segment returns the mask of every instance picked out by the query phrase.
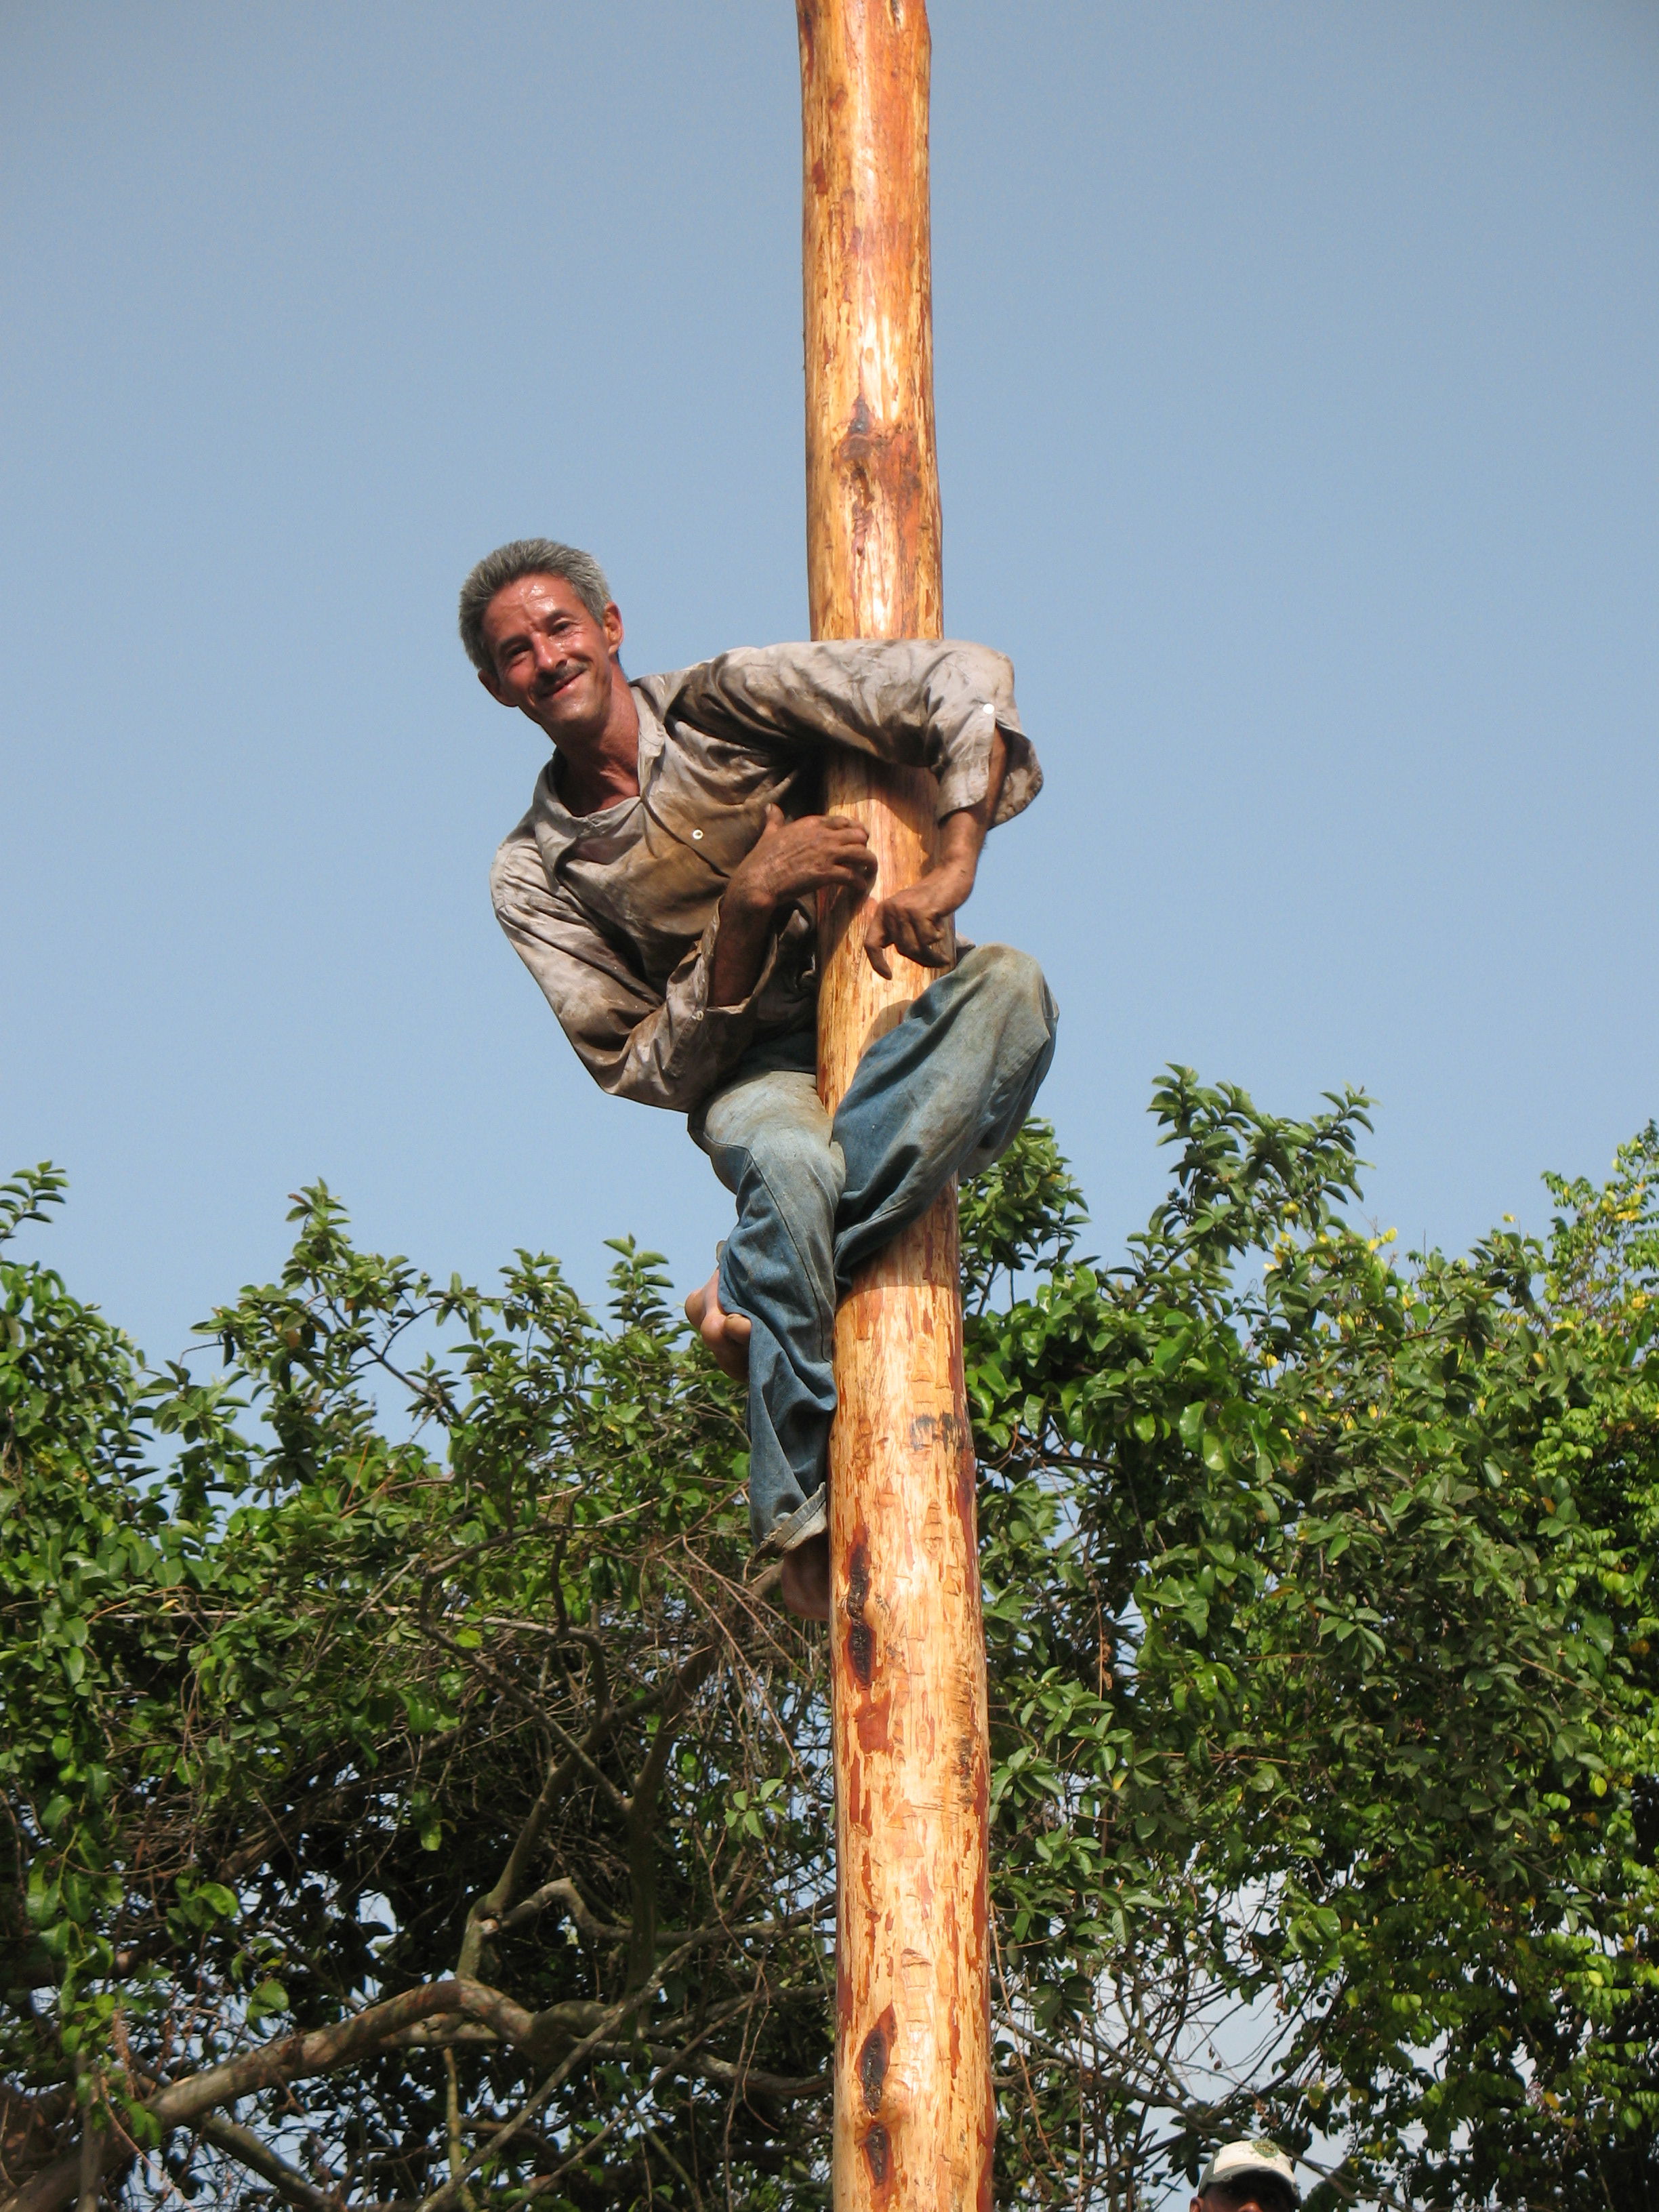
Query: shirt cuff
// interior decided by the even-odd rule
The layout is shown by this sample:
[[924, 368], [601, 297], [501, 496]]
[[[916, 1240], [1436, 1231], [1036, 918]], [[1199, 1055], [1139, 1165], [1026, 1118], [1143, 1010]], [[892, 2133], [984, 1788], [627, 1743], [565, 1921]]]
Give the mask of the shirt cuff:
[[981, 804], [988, 787], [993, 733], [1000, 730], [1004, 739], [1007, 763], [993, 825], [1005, 822], [1024, 809], [1041, 790], [1042, 778], [1032, 746], [1012, 714], [999, 714], [994, 704], [985, 702], [969, 714], [938, 783], [936, 820]]
[[672, 1027], [672, 1046], [663, 1075], [676, 1095], [688, 1086], [700, 1093], [720, 1079], [745, 1048], [756, 1022], [758, 1000], [773, 977], [778, 963], [781, 931], [773, 930], [756, 983], [741, 1001], [721, 1005], [711, 1004], [708, 994], [721, 911], [717, 906], [694, 951], [669, 981], [665, 1004]]

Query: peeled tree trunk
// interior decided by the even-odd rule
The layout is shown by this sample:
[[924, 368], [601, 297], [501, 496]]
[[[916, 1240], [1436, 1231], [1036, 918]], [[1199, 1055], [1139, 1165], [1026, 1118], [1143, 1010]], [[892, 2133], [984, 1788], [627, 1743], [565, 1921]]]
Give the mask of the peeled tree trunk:
[[[830, 1441], [831, 1639], [838, 1884], [834, 2201], [837, 2209], [989, 2206], [994, 2125], [989, 2045], [987, 1869], [988, 1753], [972, 1445], [965, 1406], [954, 1189], [860, 1274], [837, 1315], [835, 1358], [839, 1407]], [[943, 629], [939, 514], [933, 404], [928, 170], [928, 29], [922, 0], [798, 0], [803, 106], [808, 577], [813, 637], [938, 637]], [[818, 1024], [819, 1090], [833, 1111], [867, 1044], [892, 1025], [933, 975], [893, 953], [890, 982], [870, 968], [848, 900], [823, 914]], [[934, 786], [925, 771], [893, 771], [847, 752], [829, 763], [825, 807], [864, 823], [878, 862], [876, 898], [915, 881], [933, 855]]]

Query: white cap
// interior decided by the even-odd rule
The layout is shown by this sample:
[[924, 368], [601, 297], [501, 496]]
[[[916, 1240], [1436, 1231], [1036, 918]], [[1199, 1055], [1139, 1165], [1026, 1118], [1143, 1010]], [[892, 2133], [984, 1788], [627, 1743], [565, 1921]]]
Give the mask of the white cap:
[[1270, 2175], [1287, 2185], [1295, 2200], [1299, 2201], [1291, 2160], [1274, 2143], [1267, 2138], [1259, 2137], [1231, 2142], [1215, 2153], [1197, 2184], [1200, 2194], [1216, 2184], [1231, 2185], [1251, 2174]]

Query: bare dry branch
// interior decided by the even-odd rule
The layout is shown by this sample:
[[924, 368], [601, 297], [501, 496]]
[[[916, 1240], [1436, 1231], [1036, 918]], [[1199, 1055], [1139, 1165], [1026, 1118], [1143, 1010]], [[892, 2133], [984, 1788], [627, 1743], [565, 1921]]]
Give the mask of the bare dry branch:
[[253, 2132], [220, 2113], [210, 2113], [201, 2121], [198, 2131], [206, 2142], [262, 2179], [301, 2212], [339, 2212], [343, 2201], [338, 2189], [325, 2192], [282, 2157]]
[[[331, 2070], [392, 2046], [398, 2032], [432, 2015], [460, 2011], [493, 2028], [506, 2041], [530, 2049], [538, 2040], [538, 2019], [495, 1990], [453, 1978], [404, 1993], [331, 2027], [279, 2039], [156, 2092], [145, 2108], [162, 2131], [196, 2126], [216, 2108], [276, 2084]], [[38, 2173], [0, 2203], [0, 2212], [60, 2212], [82, 2188], [82, 2154], [80, 2149]], [[95, 2137], [99, 2174], [131, 2154], [126, 2142], [112, 2131]]]

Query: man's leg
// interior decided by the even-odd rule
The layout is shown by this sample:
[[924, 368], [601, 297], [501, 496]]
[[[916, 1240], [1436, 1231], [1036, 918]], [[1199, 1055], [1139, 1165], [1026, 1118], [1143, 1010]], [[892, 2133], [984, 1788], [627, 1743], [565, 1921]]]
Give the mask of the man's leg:
[[[691, 1117], [690, 1132], [738, 1199], [738, 1221], [725, 1246], [719, 1271], [720, 1304], [750, 1322], [750, 1521], [757, 1540], [766, 1540], [822, 1486], [835, 1393], [832, 1364], [834, 1304], [855, 1267], [923, 1212], [951, 1176], [994, 1161], [1022, 1124], [1052, 1059], [1056, 1009], [1035, 961], [1006, 947], [979, 947], [921, 996], [895, 1028], [866, 1053], [831, 1127], [817, 1096], [811, 1033], [756, 1049], [725, 1087]], [[795, 1610], [826, 1619], [827, 1547], [818, 1539], [786, 1555], [786, 1596]], [[687, 1309], [701, 1323], [703, 1294], [695, 1294]]]
[[842, 1160], [815, 1087], [813, 1037], [807, 1032], [758, 1048], [745, 1057], [733, 1079], [691, 1116], [690, 1131], [737, 1200], [738, 1221], [725, 1243], [718, 1272], [720, 1304], [749, 1321], [750, 1517], [757, 1542], [771, 1539], [822, 1486], [830, 1419], [833, 1408], [834, 1224], [842, 1174]]
[[978, 946], [920, 996], [895, 1026], [866, 1051], [835, 1117], [833, 1134], [844, 1162], [844, 1183], [836, 1217], [834, 1269], [839, 1291], [845, 1292], [855, 1268], [925, 1211], [952, 1175], [980, 1170], [1000, 1155], [1023, 1123], [1053, 1058], [1057, 1010], [1036, 962], [1011, 947]]

